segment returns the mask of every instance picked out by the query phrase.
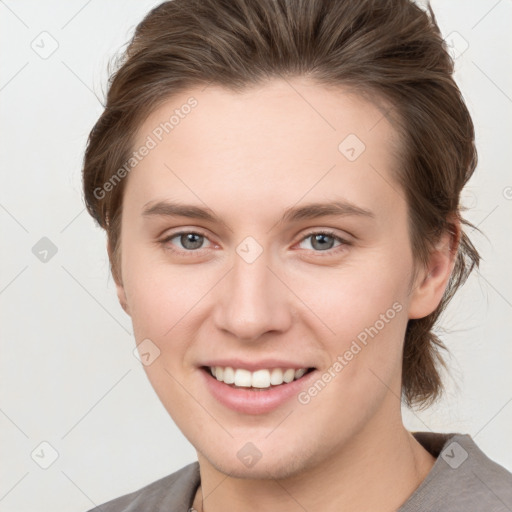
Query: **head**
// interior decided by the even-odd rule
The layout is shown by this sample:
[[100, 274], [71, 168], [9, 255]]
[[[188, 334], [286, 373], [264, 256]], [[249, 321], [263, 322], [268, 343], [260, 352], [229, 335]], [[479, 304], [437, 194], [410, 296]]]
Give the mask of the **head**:
[[[217, 466], [232, 472], [237, 449], [256, 438], [269, 461], [264, 470], [278, 475], [323, 457], [392, 410], [399, 411], [400, 395], [408, 405], [427, 406], [441, 394], [442, 343], [432, 330], [445, 307], [480, 259], [464, 230], [459, 197], [476, 166], [473, 123], [452, 75], [454, 69], [433, 16], [407, 0], [322, 1], [250, 0], [175, 0], [156, 7], [141, 22], [110, 82], [105, 110], [91, 132], [84, 160], [84, 193], [89, 212], [106, 231], [108, 251], [121, 305], [133, 320], [136, 343], [149, 339], [161, 355], [145, 368], [152, 385], [176, 423], [199, 451]], [[259, 360], [274, 358], [307, 364], [326, 385], [272, 411], [259, 414], [233, 412], [217, 402], [205, 388], [203, 366], [226, 357]], [[343, 216], [324, 211], [311, 215], [313, 203], [345, 203]], [[291, 411], [295, 414], [270, 437], [265, 435]], [[208, 448], [202, 440], [205, 434], [217, 440]], [[192, 205], [204, 210], [182, 208], [177, 216], [176, 205]], [[296, 455], [299, 443], [304, 456]]]

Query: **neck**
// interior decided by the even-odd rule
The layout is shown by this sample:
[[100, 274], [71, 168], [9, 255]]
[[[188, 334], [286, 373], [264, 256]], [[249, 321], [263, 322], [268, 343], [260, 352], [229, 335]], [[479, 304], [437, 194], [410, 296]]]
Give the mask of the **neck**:
[[396, 511], [409, 497], [425, 478], [435, 462], [435, 458], [423, 448], [404, 427], [399, 414], [398, 421], [377, 422], [376, 426], [368, 425], [349, 441], [348, 445], [333, 450], [330, 457], [304, 469], [300, 473], [281, 480], [269, 479], [243, 479], [230, 477], [219, 471], [198, 453], [202, 486], [194, 502], [194, 508], [199, 512], [219, 512], [225, 510], [242, 510], [249, 512], [264, 510], [268, 512], [319, 510], [326, 512]]

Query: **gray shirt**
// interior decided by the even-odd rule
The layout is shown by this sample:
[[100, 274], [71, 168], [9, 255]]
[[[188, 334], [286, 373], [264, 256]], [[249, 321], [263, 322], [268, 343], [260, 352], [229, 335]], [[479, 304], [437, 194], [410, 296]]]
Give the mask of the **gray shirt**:
[[[512, 474], [486, 456], [478, 447], [469, 435], [457, 434], [444, 434], [424, 432], [414, 432], [414, 436], [437, 460], [425, 479], [397, 512], [512, 512]], [[148, 485], [134, 492], [115, 499], [89, 511], [90, 512], [187, 512], [191, 506], [200, 481], [199, 465], [196, 461], [171, 474]]]

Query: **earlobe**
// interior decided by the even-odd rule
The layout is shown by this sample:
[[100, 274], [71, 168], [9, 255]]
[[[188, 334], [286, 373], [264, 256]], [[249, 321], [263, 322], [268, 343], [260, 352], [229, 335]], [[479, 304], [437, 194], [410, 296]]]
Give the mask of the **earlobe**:
[[129, 315], [130, 315], [127, 298], [123, 282], [118, 274], [115, 269], [111, 267], [111, 271], [116, 287], [116, 291], [119, 302], [124, 311]]
[[116, 287], [118, 299], [121, 306], [125, 312], [129, 315], [130, 315], [128, 304], [124, 287], [122, 284], [116, 282]]
[[409, 319], [417, 319], [426, 317], [436, 309], [441, 301], [447, 286], [456, 261], [458, 245], [460, 240], [460, 223], [452, 223], [453, 230], [444, 233], [435, 248], [431, 252], [427, 268], [419, 273], [413, 289], [411, 293], [411, 300], [408, 313]]
[[120, 276], [116, 267], [114, 267], [113, 260], [113, 256], [109, 241], [107, 239], [107, 250], [109, 258], [110, 264], [110, 271], [116, 286], [116, 291], [119, 302], [124, 311], [129, 315], [130, 315], [126, 294], [122, 280]]

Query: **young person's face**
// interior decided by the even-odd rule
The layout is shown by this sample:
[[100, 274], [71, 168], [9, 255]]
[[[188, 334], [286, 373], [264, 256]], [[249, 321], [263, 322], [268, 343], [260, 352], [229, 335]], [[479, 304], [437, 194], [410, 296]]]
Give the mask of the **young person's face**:
[[[410, 244], [406, 201], [392, 174], [399, 165], [393, 149], [397, 144], [397, 134], [379, 109], [362, 99], [297, 79], [288, 82], [277, 80], [239, 95], [215, 86], [192, 89], [171, 99], [151, 114], [139, 130], [134, 150], [146, 144], [151, 149], [129, 175], [124, 194], [121, 239], [121, 278], [118, 293], [132, 319], [137, 343], [142, 343], [147, 375], [166, 409], [203, 459], [231, 476], [284, 477], [328, 461], [370, 435], [383, 435], [400, 424], [400, 387], [403, 340], [408, 319], [422, 317], [434, 310], [441, 297], [445, 282], [429, 285], [426, 270], [412, 284], [413, 258]], [[297, 381], [265, 390], [238, 389], [218, 381], [204, 368], [215, 364], [243, 369], [315, 368]], [[352, 204], [343, 215], [283, 215], [315, 203]], [[172, 214], [161, 202], [207, 210], [213, 219]], [[173, 129], [167, 135], [159, 126], [175, 114]], [[195, 108], [181, 108], [192, 95], [197, 101]], [[263, 386], [267, 372], [258, 372]], [[321, 237], [322, 230], [334, 233]]]

